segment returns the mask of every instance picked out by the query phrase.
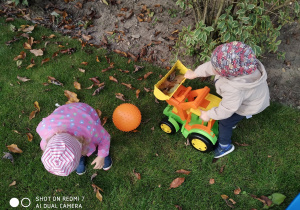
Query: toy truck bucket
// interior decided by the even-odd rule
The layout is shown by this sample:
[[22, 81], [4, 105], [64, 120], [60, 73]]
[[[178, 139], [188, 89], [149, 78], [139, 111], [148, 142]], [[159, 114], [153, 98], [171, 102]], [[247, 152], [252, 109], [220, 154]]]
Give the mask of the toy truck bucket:
[[184, 83], [185, 79], [185, 77], [182, 81], [177, 87], [172, 89], [172, 92], [171, 92], [167, 94], [163, 93], [159, 88], [162, 83], [167, 80], [167, 79], [170, 75], [172, 73], [177, 70], [179, 70], [179, 73], [183, 75], [187, 72], [188, 69], [178, 60], [177, 61], [173, 67], [171, 69], [159, 82], [155, 84], [154, 89], [154, 94], [157, 99], [162, 100], [169, 100], [172, 96], [177, 90], [180, 86], [181, 85]]

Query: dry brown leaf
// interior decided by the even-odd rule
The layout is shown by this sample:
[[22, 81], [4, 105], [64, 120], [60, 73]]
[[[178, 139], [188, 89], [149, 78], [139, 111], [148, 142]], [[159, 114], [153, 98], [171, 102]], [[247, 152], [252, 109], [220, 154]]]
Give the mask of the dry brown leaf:
[[139, 180], [141, 179], [141, 177], [140, 173], [135, 172], [135, 168], [133, 171], [133, 172], [136, 178]]
[[115, 93], [116, 97], [117, 98], [123, 101], [125, 101], [124, 95], [120, 93]]
[[16, 76], [18, 77], [16, 78], [23, 82], [26, 82], [32, 80], [25, 77]]
[[129, 73], [131, 71], [127, 70], [118, 69], [120, 72], [125, 73]]
[[40, 112], [40, 109], [39, 104], [36, 100], [34, 103], [34, 107], [36, 108], [37, 112]]
[[18, 147], [16, 144], [12, 144], [7, 146], [6, 146], [10, 152], [17, 153], [22, 153], [24, 152], [20, 149]]
[[47, 37], [50, 39], [51, 39], [57, 36], [53, 34], [51, 34], [51, 35]]
[[184, 177], [181, 177], [174, 179], [170, 185], [171, 186], [167, 189], [175, 188], [179, 187], [185, 180], [185, 178]]
[[28, 137], [28, 141], [31, 142], [32, 142], [33, 138], [33, 135], [30, 133], [26, 133], [27, 137]]
[[229, 197], [227, 195], [223, 194], [221, 195], [222, 199], [227, 200]]
[[96, 62], [100, 62], [99, 58], [100, 57], [96, 56]]
[[151, 88], [148, 88], [144, 87], [144, 89], [146, 92], [150, 92], [151, 90]]
[[102, 198], [103, 200], [101, 193], [100, 194], [99, 190], [96, 191], [96, 196], [99, 200], [100, 201], [102, 202]]
[[103, 117], [102, 121], [101, 122], [102, 127], [103, 126], [107, 123], [108, 117]]
[[146, 73], [143, 77], [145, 79], [146, 79], [154, 72], [150, 72]]
[[97, 86], [99, 86], [94, 92], [92, 95], [94, 96], [99, 93], [103, 88], [104, 90], [105, 85], [106, 84], [102, 83]]
[[118, 83], [118, 80], [112, 76], [109, 76], [109, 78], [110, 80], [115, 82]]
[[85, 73], [85, 70], [81, 68], [78, 69], [78, 70], [83, 73]]
[[22, 31], [28, 33], [26, 32], [30, 32], [34, 30], [35, 26], [30, 25], [32, 26], [26, 25], [21, 25], [19, 31]]
[[29, 116], [29, 120], [33, 119], [38, 111], [36, 110], [35, 110], [31, 112]]
[[84, 89], [92, 89], [94, 85], [94, 84], [90, 86]]
[[127, 53], [117, 49], [112, 51], [114, 51], [114, 52], [118, 54], [123, 56], [128, 57]]
[[234, 194], [236, 195], [240, 194], [241, 190], [239, 187], [238, 188], [234, 190]]
[[91, 177], [91, 182], [97, 175], [97, 173], [94, 173]]
[[20, 135], [22, 134], [18, 131], [16, 130], [15, 130], [12, 131]]
[[102, 111], [98, 109], [96, 109], [96, 111], [98, 115], [99, 119], [101, 117], [102, 113]]
[[180, 24], [182, 20], [180, 19], [173, 24], [176, 25]]
[[10, 185], [9, 183], [9, 187], [14, 186], [16, 185], [16, 181], [13, 181]]
[[78, 90], [82, 89], [81, 88], [81, 84], [79, 82], [75, 81], [74, 82], [74, 87]]
[[130, 89], [134, 89], [133, 88], [131, 84], [124, 83], [120, 83]]
[[43, 65], [45, 63], [50, 61], [50, 58], [46, 58], [42, 60], [41, 64]]
[[143, 66], [134, 65], [135, 70], [132, 72], [134, 73], [144, 68]]
[[183, 169], [179, 169], [181, 170], [177, 170], [176, 173], [179, 173], [189, 175], [190, 173], [191, 172]]
[[88, 62], [83, 62], [80, 64], [84, 65], [88, 65]]
[[224, 164], [220, 169], [219, 173], [221, 173], [219, 174], [223, 173], [225, 166]]
[[228, 200], [231, 201], [234, 206], [236, 203], [232, 198], [231, 198]]
[[48, 82], [54, 84], [54, 85], [63, 86], [63, 84], [55, 78], [51, 76], [48, 76]]
[[209, 181], [209, 184], [214, 184], [215, 182], [215, 181], [212, 177]]
[[89, 78], [89, 80], [91, 80], [94, 84], [96, 86], [101, 83], [100, 82], [98, 79], [98, 77], [92, 77], [94, 78]]
[[33, 49], [29, 51], [34, 54], [36, 56], [43, 56], [43, 50], [41, 49]]
[[65, 103], [67, 104], [77, 102], [79, 102], [79, 99], [77, 98], [77, 94], [73, 92], [66, 90], [65, 89], [64, 94], [68, 99], [69, 100]]
[[83, 33], [82, 38], [88, 41], [94, 38], [90, 35], [84, 35]]
[[32, 64], [29, 65], [25, 68], [27, 69], [31, 68], [36, 65], [32, 63]]
[[95, 190], [99, 190], [103, 192], [104, 192], [103, 189], [94, 184], [92, 184], [92, 188], [93, 186], [94, 190], [97, 189]]
[[136, 98], [140, 98], [139, 97], [140, 90], [138, 88], [136, 91]]
[[22, 51], [21, 50], [20, 55], [16, 56], [14, 59], [15, 61], [20, 59], [24, 59], [26, 56], [26, 52]]
[[233, 142], [239, 146], [249, 146], [249, 144], [243, 143]]

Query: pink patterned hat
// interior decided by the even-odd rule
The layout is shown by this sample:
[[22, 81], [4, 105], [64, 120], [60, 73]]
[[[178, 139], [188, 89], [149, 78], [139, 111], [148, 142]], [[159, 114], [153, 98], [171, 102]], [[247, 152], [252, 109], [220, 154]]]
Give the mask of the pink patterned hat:
[[253, 73], [257, 68], [257, 60], [254, 52], [251, 47], [241, 42], [237, 41], [232, 42], [223, 44], [217, 47], [213, 52], [211, 58], [211, 62], [215, 70], [222, 76], [227, 77], [232, 76], [247, 75]]
[[71, 135], [67, 133], [61, 133], [55, 135], [50, 139], [44, 152], [41, 159], [44, 166], [47, 171], [53, 174], [60, 176], [67, 176], [78, 167], [81, 154], [82, 146], [80, 142], [75, 138]]

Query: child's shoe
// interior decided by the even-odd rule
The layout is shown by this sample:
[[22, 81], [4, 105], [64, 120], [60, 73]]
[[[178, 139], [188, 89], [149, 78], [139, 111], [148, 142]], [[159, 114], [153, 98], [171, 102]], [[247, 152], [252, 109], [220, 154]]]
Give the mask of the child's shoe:
[[76, 170], [76, 173], [79, 175], [83, 175], [86, 171], [85, 167], [86, 165], [86, 156], [81, 156], [79, 164]]
[[112, 167], [112, 160], [110, 156], [109, 155], [105, 157], [104, 163], [103, 170], [107, 171], [108, 170]]
[[214, 158], [219, 158], [224, 156], [232, 152], [232, 150], [233, 152], [235, 148], [233, 144], [229, 144], [228, 146], [224, 148], [219, 145], [215, 150], [215, 152], [214, 150], [215, 154]]

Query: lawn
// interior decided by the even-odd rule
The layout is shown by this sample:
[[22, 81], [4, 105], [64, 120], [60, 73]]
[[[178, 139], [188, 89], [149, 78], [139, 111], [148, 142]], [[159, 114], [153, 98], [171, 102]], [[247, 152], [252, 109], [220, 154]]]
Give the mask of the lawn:
[[[10, 209], [10, 198], [18, 198], [25, 206], [30, 204], [30, 208], [46, 208], [81, 207], [85, 209], [177, 209], [229, 209], [228, 203], [238, 209], [262, 209], [263, 203], [252, 196], [268, 196], [274, 193], [281, 193], [287, 197], [281, 205], [272, 207], [272, 209], [285, 209], [300, 191], [300, 166], [299, 162], [300, 150], [299, 135], [300, 114], [298, 110], [274, 103], [263, 112], [248, 120], [243, 120], [234, 131], [233, 140], [237, 149], [233, 153], [213, 163], [213, 153], [204, 154], [185, 144], [187, 140], [179, 133], [170, 136], [161, 131], [158, 124], [163, 117], [162, 113], [167, 104], [163, 101], [156, 102], [152, 91], [148, 92], [143, 88], [153, 88], [154, 84], [160, 80], [160, 75], [165, 75], [168, 70], [141, 62], [136, 63], [114, 53], [88, 45], [84, 46], [77, 40], [62, 36], [37, 25], [29, 36], [34, 38], [33, 49], [44, 49], [43, 55], [37, 57], [22, 46], [28, 39], [19, 35], [23, 32], [11, 30], [13, 25], [17, 30], [22, 25], [31, 24], [21, 20], [6, 23], [4, 18], [0, 18], [0, 67], [1, 71], [0, 82], [0, 114], [1, 152], [8, 152], [7, 145], [16, 144], [24, 153], [13, 153], [14, 163], [6, 159], [1, 160], [0, 205], [1, 209]], [[46, 172], [40, 160], [42, 153], [39, 146], [40, 139], [35, 130], [39, 122], [56, 108], [55, 104], [64, 105], [68, 100], [64, 93], [65, 89], [76, 93], [79, 100], [102, 111], [101, 119], [108, 117], [104, 128], [112, 135], [110, 152], [113, 159], [113, 166], [109, 171], [95, 170], [89, 165], [95, 157], [91, 156], [88, 161], [87, 173], [81, 177], [74, 173], [67, 177], [59, 177]], [[125, 102], [115, 97], [116, 92], [124, 94], [126, 102], [136, 105], [142, 113], [142, 122], [135, 132], [121, 132], [112, 123], [112, 113], [117, 106]], [[89, 78], [98, 77], [99, 82], [105, 82], [105, 87], [96, 95], [92, 95], [96, 88], [88, 89], [93, 83]], [[194, 80], [185, 82], [185, 86], [191, 86], [195, 89], [208, 85], [214, 93], [214, 89], [210, 84]], [[98, 200], [91, 184], [93, 183], [103, 189], [103, 202]], [[185, 181], [177, 188], [169, 189], [171, 182], [177, 177], [184, 177]], [[33, 119], [29, 119], [30, 113], [35, 110], [34, 101], [39, 102], [40, 110]], [[55, 78], [64, 85], [60, 86], [48, 82], [48, 75]], [[53, 58], [53, 53], [71, 48], [77, 49], [70, 54], [60, 52]], [[26, 52], [26, 57], [18, 62], [13, 59], [23, 51]], [[226, 195], [237, 203], [233, 204], [222, 199], [221, 195]], [[191, 172], [187, 175], [176, 173], [180, 168]], [[73, 86], [74, 81], [80, 82], [82, 88], [78, 90]], [[114, 63], [114, 67], [104, 72], [110, 65], [106, 58]], [[120, 83], [131, 84], [135, 89], [129, 89]], [[29, 142], [26, 133], [32, 133], [33, 141]], [[31, 79], [26, 82], [20, 81], [17, 76]], [[117, 79], [119, 83], [109, 80], [110, 75]], [[135, 65], [144, 67], [135, 73]], [[20, 40], [5, 45], [15, 37]], [[32, 58], [35, 63], [34, 67], [26, 69], [32, 62]], [[149, 72], [153, 72], [145, 79], [139, 80]], [[242, 189], [239, 194], [233, 192], [238, 188]], [[41, 63], [45, 58], [50, 58], [49, 62]], [[96, 171], [97, 175], [91, 182], [91, 177]], [[136, 96], [136, 89], [140, 89], [139, 97]], [[135, 174], [140, 173], [140, 180]], [[9, 186], [15, 180], [15, 185]], [[52, 39], [48, 36], [55, 34]], [[85, 69], [84, 73], [78, 69]], [[81, 63], [88, 62], [87, 66]]]

